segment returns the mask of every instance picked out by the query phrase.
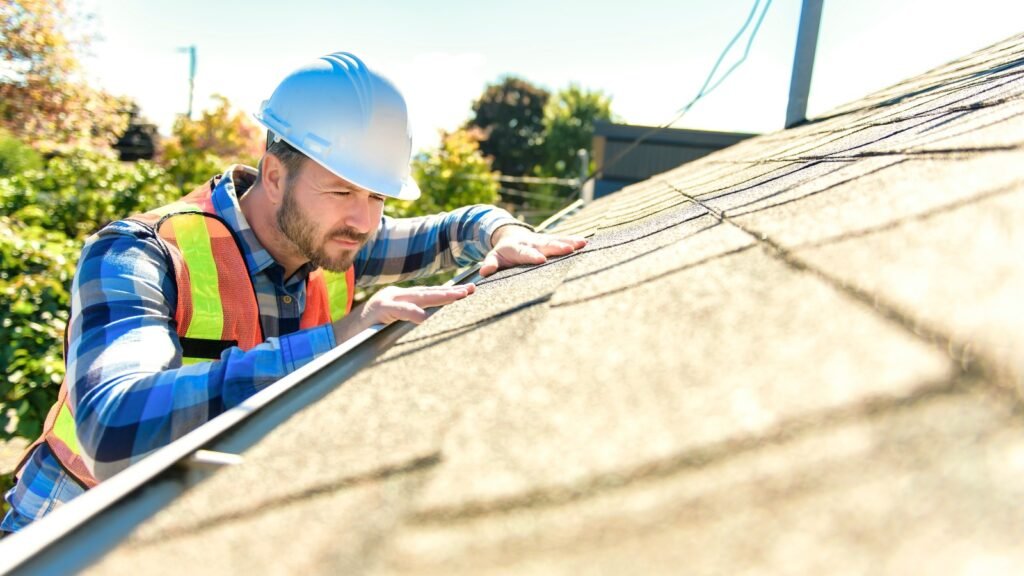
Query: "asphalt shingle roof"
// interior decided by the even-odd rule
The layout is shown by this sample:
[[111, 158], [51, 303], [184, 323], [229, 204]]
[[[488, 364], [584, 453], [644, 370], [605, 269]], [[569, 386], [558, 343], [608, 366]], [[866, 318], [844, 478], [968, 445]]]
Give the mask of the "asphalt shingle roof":
[[827, 574], [1011, 573], [1023, 563], [1024, 431], [1019, 394], [1024, 381], [1024, 54], [1022, 35], [835, 110], [816, 122], [749, 140], [594, 202], [559, 227], [592, 238], [584, 252], [537, 267], [508, 270], [480, 283], [478, 294], [442, 310], [354, 378], [283, 425], [245, 454], [245, 464], [221, 471], [142, 525], [131, 538], [92, 568], [93, 573], [556, 573]]

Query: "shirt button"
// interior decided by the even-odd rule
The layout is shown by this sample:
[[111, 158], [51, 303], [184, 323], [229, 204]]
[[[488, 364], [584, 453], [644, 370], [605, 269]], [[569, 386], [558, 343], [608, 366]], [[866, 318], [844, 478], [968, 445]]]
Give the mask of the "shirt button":
[[282, 301], [286, 304], [290, 304], [292, 301], [292, 297], [285, 295], [284, 297], [283, 295]]

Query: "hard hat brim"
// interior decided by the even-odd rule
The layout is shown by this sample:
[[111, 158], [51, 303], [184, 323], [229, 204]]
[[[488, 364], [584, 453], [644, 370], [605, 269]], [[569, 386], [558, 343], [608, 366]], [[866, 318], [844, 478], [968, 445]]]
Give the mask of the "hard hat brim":
[[308, 158], [335, 175], [358, 187], [379, 195], [405, 201], [417, 200], [421, 195], [421, 190], [410, 174], [402, 182], [395, 182], [393, 186], [374, 186], [341, 172], [319, 160], [313, 152], [284, 134], [285, 130], [279, 126], [275, 126], [276, 122], [260, 113], [253, 113], [254, 119], [273, 133], [275, 137], [283, 140]]

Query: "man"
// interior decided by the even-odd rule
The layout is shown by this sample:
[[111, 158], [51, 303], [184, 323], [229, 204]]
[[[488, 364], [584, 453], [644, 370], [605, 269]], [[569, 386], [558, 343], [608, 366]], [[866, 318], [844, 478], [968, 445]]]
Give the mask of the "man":
[[15, 531], [233, 406], [373, 324], [425, 320], [425, 308], [441, 306], [474, 293], [473, 285], [384, 289], [349, 314], [354, 286], [393, 282], [483, 260], [482, 276], [510, 266], [539, 263], [584, 247], [583, 238], [540, 236], [499, 209], [479, 205], [416, 220], [383, 217], [385, 198], [416, 199], [420, 191], [409, 175], [410, 143], [405, 100], [392, 84], [350, 54], [337, 52], [299, 69], [283, 80], [255, 117], [274, 134], [258, 169], [235, 165], [177, 203], [109, 225], [87, 240], [76, 272], [66, 354], [67, 376], [41, 438], [28, 451], [19, 470], [17, 484], [6, 494], [12, 508], [0, 526], [3, 531]]

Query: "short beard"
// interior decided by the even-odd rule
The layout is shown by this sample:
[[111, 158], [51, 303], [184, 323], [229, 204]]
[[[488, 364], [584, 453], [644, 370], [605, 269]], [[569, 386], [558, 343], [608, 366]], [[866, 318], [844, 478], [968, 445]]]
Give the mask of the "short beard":
[[335, 272], [346, 272], [353, 264], [358, 249], [332, 258], [323, 249], [330, 238], [342, 238], [358, 242], [360, 248], [370, 239], [373, 233], [361, 233], [351, 227], [344, 227], [333, 231], [328, 234], [320, 234], [321, 227], [313, 220], [304, 215], [295, 200], [292, 183], [286, 180], [281, 208], [277, 212], [276, 219], [279, 228], [286, 238], [293, 244], [300, 254], [310, 262], [314, 268], [322, 268]]

